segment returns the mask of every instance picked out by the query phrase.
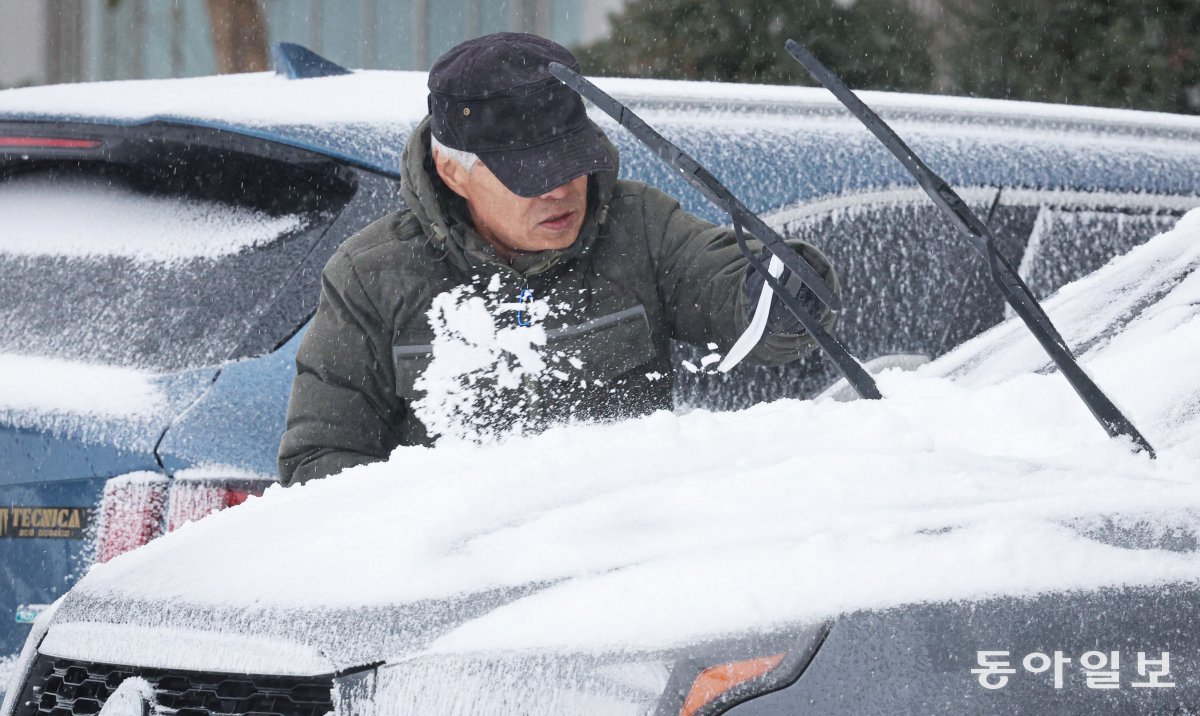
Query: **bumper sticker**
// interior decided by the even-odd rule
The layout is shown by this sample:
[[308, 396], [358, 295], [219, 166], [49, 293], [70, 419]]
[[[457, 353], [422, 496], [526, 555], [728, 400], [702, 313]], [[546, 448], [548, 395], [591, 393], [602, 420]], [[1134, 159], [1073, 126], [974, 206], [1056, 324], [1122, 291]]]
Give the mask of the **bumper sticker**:
[[63, 539], [81, 539], [88, 524], [90, 513], [89, 508], [77, 507], [32, 507], [10, 506], [0, 508], [0, 538], [40, 538]]

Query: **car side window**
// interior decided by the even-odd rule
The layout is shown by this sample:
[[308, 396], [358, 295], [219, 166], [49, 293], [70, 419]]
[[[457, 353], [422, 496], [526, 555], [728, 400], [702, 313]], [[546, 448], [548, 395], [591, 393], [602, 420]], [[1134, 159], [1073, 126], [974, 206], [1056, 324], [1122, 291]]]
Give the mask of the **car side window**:
[[[948, 335], [962, 335], [956, 325], [967, 323], [977, 332], [1003, 318], [999, 299], [978, 301], [967, 289], [976, 276], [977, 255], [919, 190], [889, 191], [840, 197], [765, 217], [786, 239], [801, 239], [818, 247], [830, 258], [842, 281], [845, 307], [833, 331], [851, 352], [864, 361], [894, 354], [939, 356]], [[735, 409], [768, 399], [812, 397], [840, 377], [826, 358], [815, 352], [785, 367], [767, 368], [743, 364], [728, 376], [677, 373], [676, 403], [688, 407]], [[963, 191], [964, 198], [981, 217], [988, 217], [998, 194], [994, 188]], [[1006, 222], [994, 228], [1005, 243], [1015, 246], [1022, 244], [1030, 219]], [[678, 346], [676, 358], [697, 362], [690, 347]]]
[[[869, 194], [838, 197], [765, 217], [785, 238], [806, 240], [827, 254], [842, 278], [845, 308], [833, 331], [862, 362], [898, 355], [936, 357], [1004, 320], [1009, 315], [1006, 303], [991, 283], [986, 263], [920, 190], [888, 190]], [[1040, 299], [1172, 226], [1185, 208], [1174, 197], [1099, 197], [1084, 195], [1072, 206], [1054, 192], [1009, 193], [987, 188], [959, 190], [965, 201], [990, 226], [1001, 252], [1019, 271]], [[681, 408], [738, 409], [766, 400], [813, 397], [840, 377], [819, 351], [786, 366], [771, 368], [743, 364], [727, 375], [676, 371], [675, 404]], [[674, 352], [677, 366], [685, 359], [697, 365], [704, 350], [678, 343]]]
[[1170, 229], [1178, 218], [1175, 213], [1123, 211], [1117, 208], [1092, 209], [1066, 208], [1045, 205], [1040, 207], [1018, 270], [1037, 298], [1045, 298], [1066, 284], [1099, 268], [1115, 257], [1122, 255], [1156, 235]]

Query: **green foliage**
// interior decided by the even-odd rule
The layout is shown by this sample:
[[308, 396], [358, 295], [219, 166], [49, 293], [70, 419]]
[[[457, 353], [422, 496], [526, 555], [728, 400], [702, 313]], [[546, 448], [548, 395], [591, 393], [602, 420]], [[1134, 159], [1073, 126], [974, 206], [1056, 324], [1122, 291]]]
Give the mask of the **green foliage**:
[[633, 0], [622, 15], [612, 15], [613, 34], [605, 41], [575, 51], [586, 73], [605, 75], [767, 83], [811, 83], [806, 73], [783, 49], [785, 39], [796, 38], [838, 69], [852, 86], [882, 89], [913, 89], [927, 87], [932, 67], [924, 50], [927, 32], [903, 3], [885, 0]]
[[1182, 112], [1200, 112], [1200, 0], [923, 0], [930, 16], [915, 16], [906, 0], [632, 0], [622, 14], [613, 16], [611, 38], [576, 51], [586, 72], [591, 74], [768, 83], [812, 84], [807, 75], [782, 49], [788, 36], [804, 42], [852, 87], [933, 92]]
[[1172, 111], [1198, 111], [1186, 101], [1187, 88], [1200, 84], [1200, 53], [1197, 49], [1200, 35], [1200, 2], [1193, 0], [1007, 0], [1003, 3], [955, 1], [954, 12], [969, 30], [968, 40], [958, 45], [950, 58], [956, 69], [959, 91], [983, 96]]

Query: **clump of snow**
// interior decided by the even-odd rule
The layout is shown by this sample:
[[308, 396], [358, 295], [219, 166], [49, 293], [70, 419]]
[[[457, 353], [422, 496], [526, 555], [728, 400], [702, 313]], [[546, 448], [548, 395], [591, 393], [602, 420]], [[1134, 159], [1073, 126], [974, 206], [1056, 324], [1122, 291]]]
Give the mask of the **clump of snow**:
[[159, 197], [140, 193], [99, 179], [83, 177], [55, 178], [40, 176], [0, 181], [0, 215], [5, 217], [5, 229], [0, 235], [0, 254], [68, 257], [109, 256], [125, 257], [147, 262], [167, 262], [192, 258], [217, 258], [270, 242], [303, 226], [299, 215], [272, 217], [251, 209], [179, 197]]
[[[432, 434], [459, 440], [493, 441], [506, 436], [522, 434], [533, 426], [538, 397], [535, 391], [522, 391], [527, 382], [540, 380], [547, 371], [547, 364], [539, 348], [546, 346], [546, 332], [540, 325], [518, 326], [507, 320], [499, 325], [497, 312], [489, 301], [470, 287], [459, 287], [435, 297], [429, 316], [434, 335], [431, 362], [416, 382], [416, 388], [425, 394], [412, 407]], [[498, 308], [501, 313], [524, 309], [535, 324], [549, 312], [548, 303], [539, 299], [523, 305], [501, 304]]]
[[[937, 362], [917, 372], [885, 371], [878, 379], [885, 401], [782, 401], [735, 413], [658, 414], [617, 424], [560, 426], [535, 436], [485, 445], [457, 442], [436, 448], [400, 448], [384, 463], [362, 466], [298, 488], [279, 488], [92, 570], [72, 593], [79, 599], [123, 599], [252, 610], [290, 609], [309, 612], [434, 602], [506, 587], [529, 589], [480, 614], [448, 608], [436, 618], [447, 620], [413, 648], [443, 654], [497, 650], [655, 648], [899, 604], [1200, 580], [1200, 552], [1140, 549], [1092, 538], [1083, 526], [1105, 520], [1200, 533], [1200, 278], [1189, 258], [1200, 244], [1200, 212], [1193, 212], [1175, 229], [1048, 301], [1048, 309], [1068, 337], [1112, 329], [1102, 348], [1083, 351], [1085, 365], [1159, 450], [1157, 461], [1131, 451], [1128, 442], [1109, 439], [1059, 375], [1031, 372], [1042, 364], [1027, 360], [1015, 375], [1004, 365], [949, 357], [961, 376], [951, 380]], [[1008, 324], [980, 338], [965, 354], [991, 356], [1016, 340]]]
[[154, 687], [145, 678], [137, 676], [124, 679], [118, 687], [104, 703], [103, 713], [107, 716], [148, 716], [160, 716], [166, 713], [158, 708], [156, 701], [156, 693]]
[[128, 418], [151, 415], [163, 404], [165, 397], [152, 374], [135, 369], [77, 362], [45, 357], [0, 353], [0, 411], [34, 411], [42, 413], [87, 416]]

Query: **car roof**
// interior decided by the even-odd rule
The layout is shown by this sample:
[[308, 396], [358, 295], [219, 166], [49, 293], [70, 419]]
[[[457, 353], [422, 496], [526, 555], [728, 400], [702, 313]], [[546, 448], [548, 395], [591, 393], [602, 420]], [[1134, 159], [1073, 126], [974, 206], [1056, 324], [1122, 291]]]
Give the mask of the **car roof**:
[[[314, 150], [396, 175], [405, 137], [427, 114], [426, 72], [361, 70], [344, 75], [295, 79], [268, 72], [193, 78], [96, 82], [0, 90], [0, 121], [65, 121], [130, 126], [164, 122], [222, 129]], [[1050, 130], [1066, 128], [1089, 133], [1125, 135], [1135, 140], [1150, 138], [1200, 140], [1200, 118], [1162, 113], [999, 100], [865, 91], [860, 95], [887, 119]], [[710, 121], [741, 124], [751, 114], [775, 123], [816, 122], [812, 129], [829, 132], [855, 123], [823, 88], [621, 78], [597, 78], [597, 85], [642, 112], [649, 112], [663, 122], [696, 120], [699, 112]]]

